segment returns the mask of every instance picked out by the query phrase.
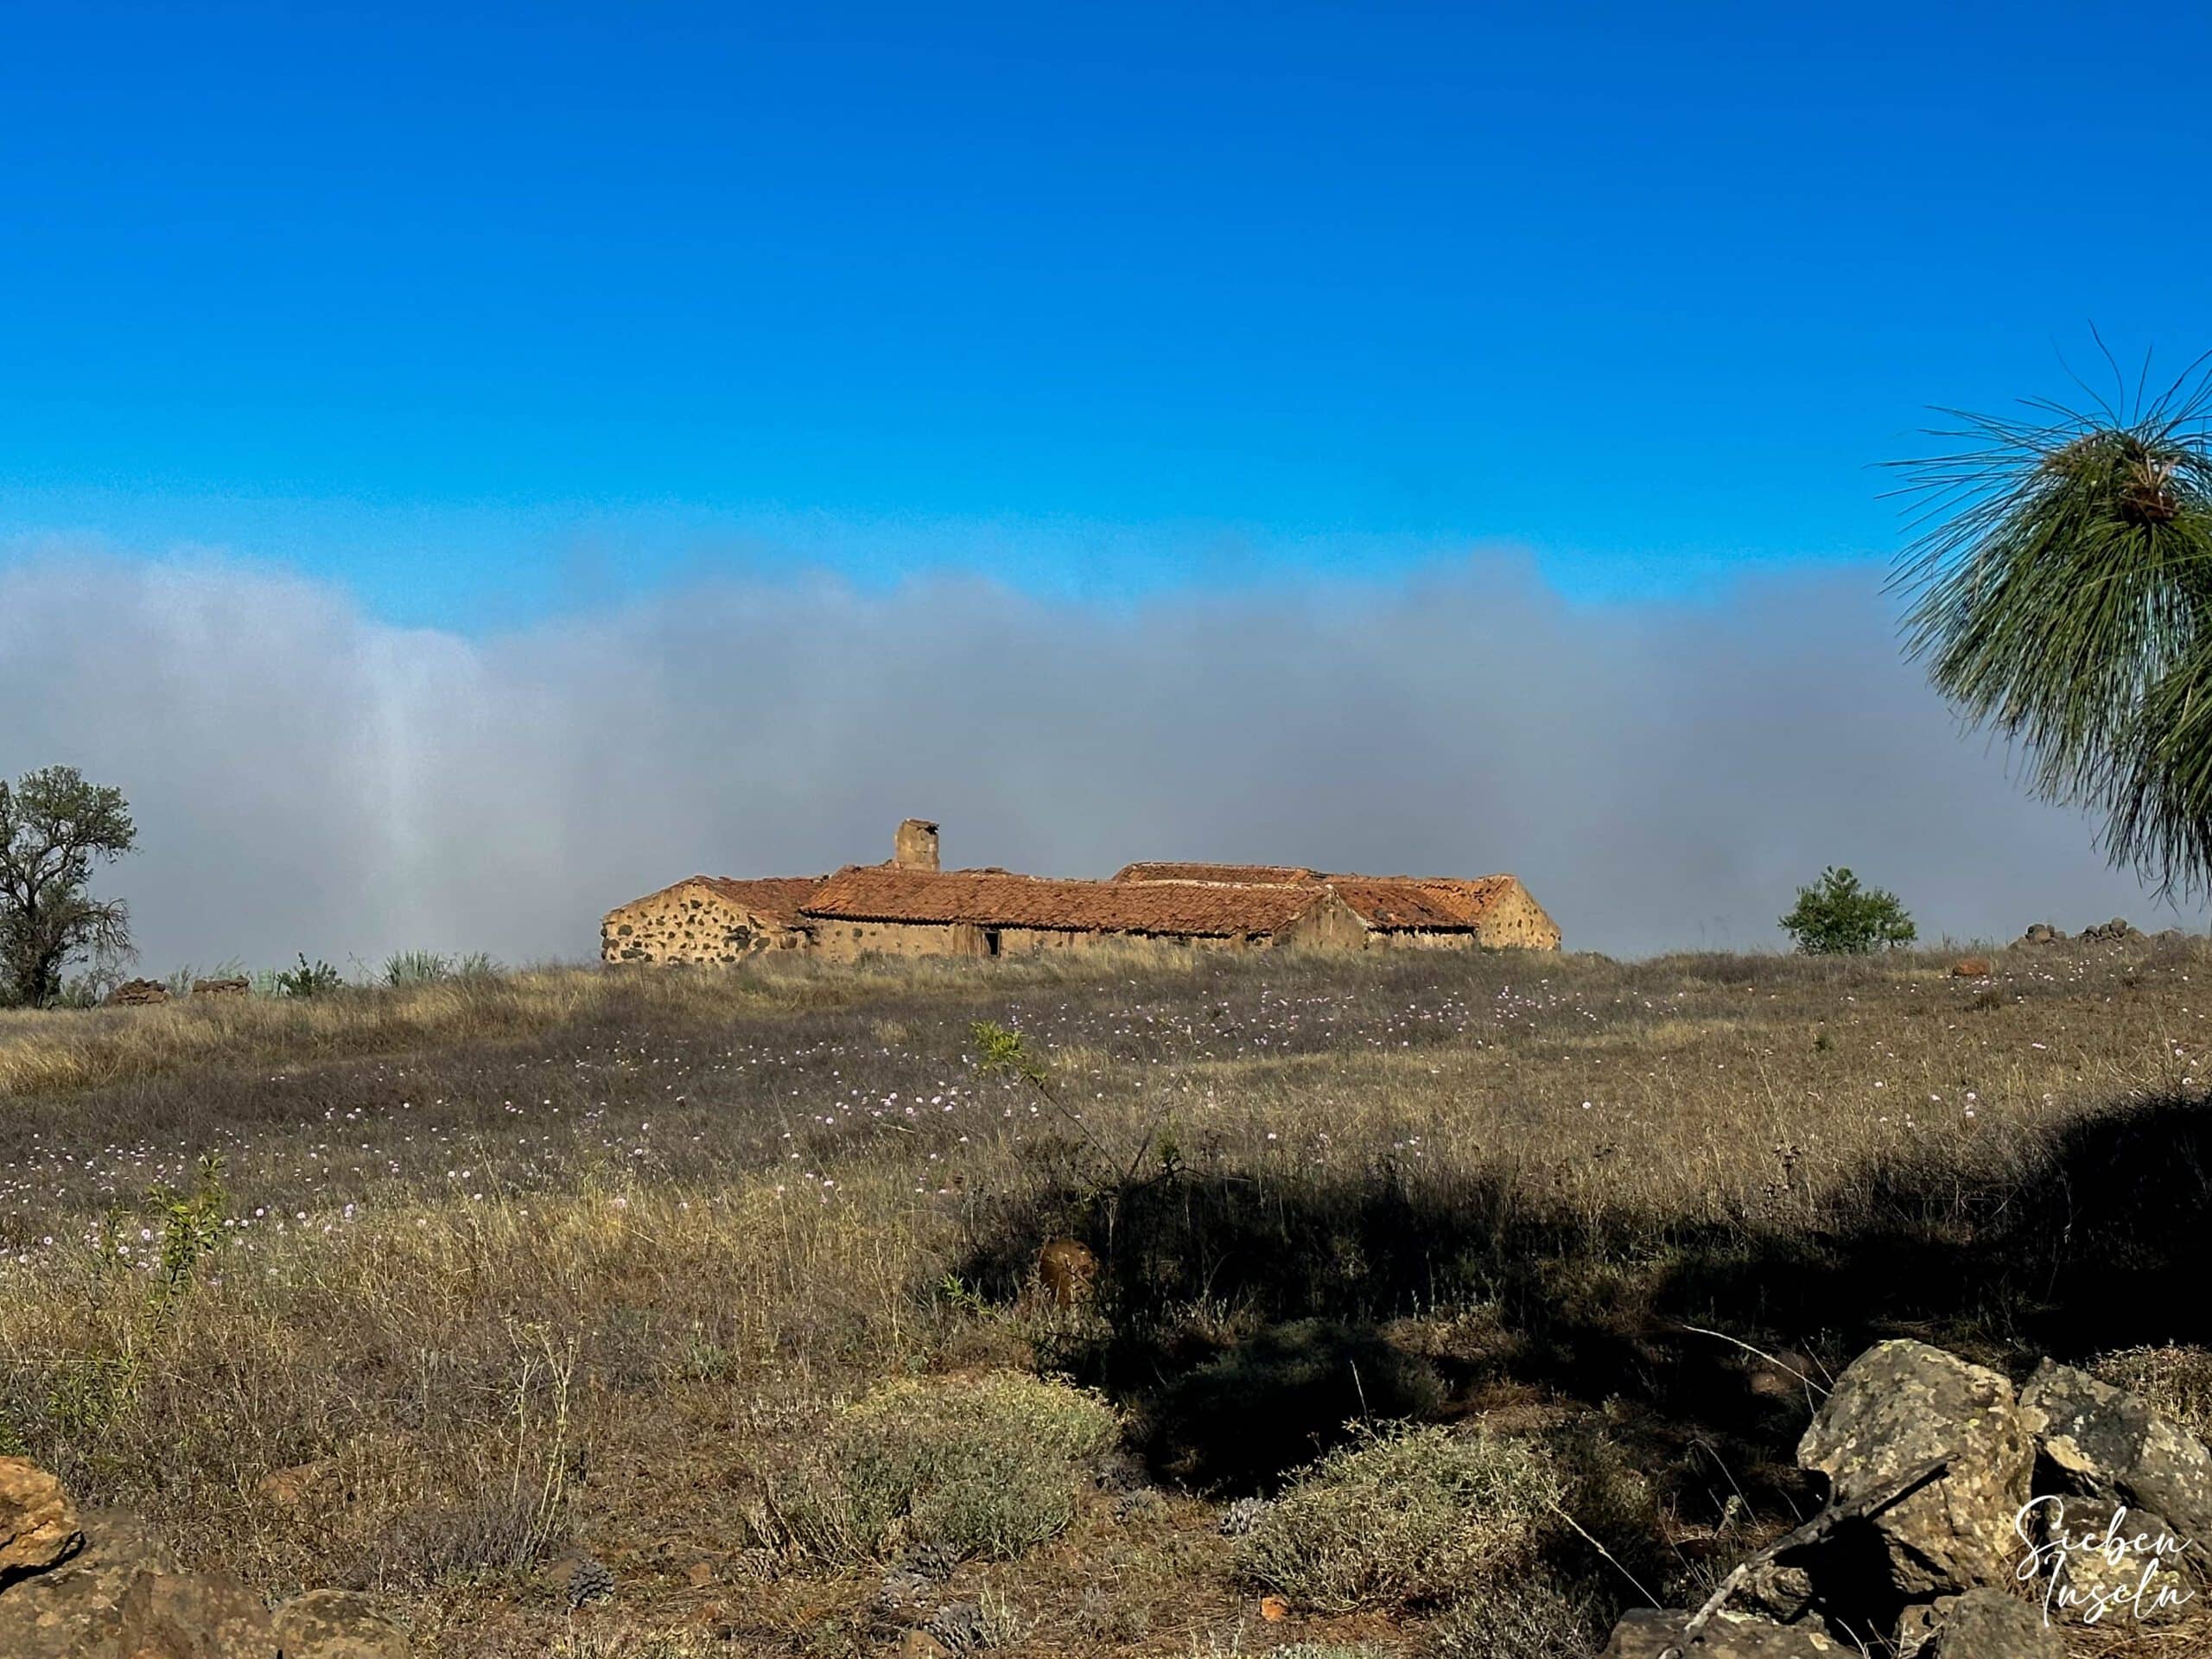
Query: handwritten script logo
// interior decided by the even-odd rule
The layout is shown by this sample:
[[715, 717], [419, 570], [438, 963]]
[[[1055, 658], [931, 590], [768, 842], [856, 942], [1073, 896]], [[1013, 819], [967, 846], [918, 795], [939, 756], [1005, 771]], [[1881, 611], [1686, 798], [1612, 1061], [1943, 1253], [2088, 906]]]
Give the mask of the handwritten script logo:
[[2152, 1584], [2190, 1546], [2159, 1526], [2129, 1529], [2127, 1508], [2116, 1506], [2103, 1529], [2069, 1532], [2065, 1522], [2078, 1517], [2082, 1500], [2067, 1500], [2052, 1494], [2032, 1499], [2017, 1511], [2013, 1529], [2026, 1549], [2017, 1575], [2023, 1584], [2043, 1579], [2044, 1623], [2051, 1623], [2053, 1610], [2084, 1624], [2097, 1624], [2116, 1608], [2139, 1619], [2195, 1599], [2195, 1592], [2170, 1581]]

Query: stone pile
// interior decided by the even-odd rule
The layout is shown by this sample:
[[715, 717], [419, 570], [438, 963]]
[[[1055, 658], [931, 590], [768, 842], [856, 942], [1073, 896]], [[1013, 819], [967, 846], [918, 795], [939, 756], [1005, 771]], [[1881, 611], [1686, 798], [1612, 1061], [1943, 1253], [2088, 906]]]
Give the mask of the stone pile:
[[104, 1000], [104, 1006], [141, 1006], [164, 1003], [171, 1000], [171, 993], [162, 982], [150, 979], [140, 978], [126, 981], [117, 986]]
[[2212, 1451], [2134, 1395], [2048, 1359], [2018, 1392], [2005, 1376], [1921, 1342], [1878, 1344], [1848, 1366], [1798, 1446], [1799, 1465], [1828, 1478], [1830, 1500], [1819, 1516], [1736, 1567], [1703, 1608], [1631, 1612], [1617, 1625], [1602, 1659], [1814, 1659], [1874, 1650], [1909, 1659], [2062, 1659], [2061, 1628], [2171, 1626], [2202, 1617], [2203, 1545], [2212, 1540]]
[[0, 1457], [0, 1655], [8, 1659], [407, 1659], [405, 1637], [363, 1596], [338, 1590], [314, 1590], [270, 1608], [235, 1579], [223, 1573], [188, 1571], [140, 1522], [121, 1512], [93, 1510], [80, 1515], [55, 1477], [27, 1459]]

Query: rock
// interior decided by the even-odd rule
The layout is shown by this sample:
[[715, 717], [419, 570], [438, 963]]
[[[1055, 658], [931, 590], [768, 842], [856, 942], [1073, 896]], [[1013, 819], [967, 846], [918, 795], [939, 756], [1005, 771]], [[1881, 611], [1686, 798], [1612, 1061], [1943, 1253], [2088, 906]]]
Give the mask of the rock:
[[1040, 1289], [1052, 1306], [1066, 1308], [1087, 1303], [1094, 1294], [1100, 1263], [1089, 1246], [1069, 1237], [1049, 1240], [1039, 1250], [1036, 1271]]
[[407, 1659], [408, 1642], [403, 1631], [378, 1611], [371, 1598], [352, 1592], [327, 1589], [308, 1592], [279, 1607], [273, 1623], [284, 1659]]
[[2044, 1497], [2036, 1501], [2037, 1516], [2043, 1523], [2035, 1557], [2045, 1621], [2089, 1624], [2126, 1621], [2142, 1625], [2177, 1617], [2196, 1596], [2183, 1575], [2183, 1542], [2161, 1518], [2102, 1499], [2075, 1495]]
[[1732, 1600], [1743, 1609], [1777, 1624], [1791, 1624], [1806, 1617], [1815, 1607], [1815, 1592], [1810, 1573], [1802, 1566], [1770, 1560], [1752, 1568], [1735, 1592]]
[[1992, 966], [1987, 958], [1977, 956], [1962, 958], [1955, 963], [1950, 971], [1953, 977], [1969, 978], [1982, 978], [1991, 976]]
[[99, 1559], [73, 1561], [12, 1585], [0, 1598], [0, 1652], [11, 1659], [278, 1659], [280, 1649], [271, 1622], [257, 1599], [228, 1575], [171, 1572], [102, 1547]]
[[2084, 942], [2109, 943], [2123, 943], [2139, 936], [2136, 929], [2123, 918], [2114, 918], [2106, 923], [2086, 929], [2080, 937]]
[[2066, 942], [2067, 936], [2048, 923], [2038, 923], [2029, 926], [2019, 943], [2027, 945], [2046, 945]]
[[1997, 1589], [1981, 1588], [1915, 1607], [1909, 1611], [1898, 1633], [1897, 1648], [1901, 1659], [2064, 1659], [2064, 1644], [2037, 1609]]
[[1800, 1465], [1827, 1474], [1834, 1498], [1847, 1502], [1891, 1484], [1936, 1457], [1948, 1459], [1943, 1471], [1919, 1489], [1870, 1516], [1891, 1590], [1908, 1601], [2008, 1582], [2018, 1562], [2015, 1520], [2027, 1498], [2035, 1448], [2007, 1378], [1923, 1343], [1891, 1339], [1866, 1351], [1847, 1368], [1797, 1448]]
[[1684, 1646], [1682, 1633], [1690, 1614], [1683, 1610], [1643, 1610], [1628, 1612], [1618, 1623], [1599, 1659], [1839, 1659], [1853, 1651], [1812, 1625], [1783, 1626], [1726, 1609], [1714, 1614], [1694, 1645]]
[[165, 1003], [171, 999], [171, 994], [165, 984], [158, 981], [141, 978], [126, 981], [118, 986], [104, 1000], [104, 1006], [139, 1006]]
[[2045, 1359], [2021, 1392], [2024, 1419], [2037, 1442], [2042, 1470], [2041, 1484], [2045, 1489], [2103, 1500], [2107, 1515], [2120, 1503], [2165, 1519], [2183, 1541], [2199, 1549], [2212, 1547], [2212, 1451], [2136, 1395], [2072, 1368]]
[[29, 1460], [18, 1458], [0, 1458], [0, 1587], [20, 1576], [52, 1567], [77, 1548], [83, 1541], [73, 1505], [59, 1479]]
[[255, 1496], [275, 1507], [292, 1510], [302, 1506], [331, 1472], [334, 1465], [327, 1459], [318, 1459], [282, 1468], [265, 1475], [254, 1484]]
[[221, 978], [194, 980], [191, 993], [194, 997], [212, 996], [246, 996], [250, 991], [250, 982], [245, 976], [241, 976]]
[[340, 1591], [311, 1592], [291, 1603], [273, 1620], [257, 1597], [226, 1573], [183, 1571], [172, 1552], [142, 1521], [122, 1512], [96, 1510], [78, 1516], [58, 1479], [22, 1459], [0, 1459], [0, 1554], [10, 1565], [0, 1575], [0, 1654], [6, 1659], [406, 1659], [406, 1640], [362, 1598]]

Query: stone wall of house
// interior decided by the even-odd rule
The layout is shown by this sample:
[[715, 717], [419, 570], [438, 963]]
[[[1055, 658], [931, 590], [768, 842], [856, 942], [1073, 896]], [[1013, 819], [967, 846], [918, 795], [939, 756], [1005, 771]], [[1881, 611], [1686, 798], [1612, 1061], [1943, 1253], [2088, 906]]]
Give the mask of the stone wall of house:
[[1516, 880], [1495, 902], [1478, 931], [1481, 944], [1491, 948], [1519, 947], [1549, 950], [1559, 949], [1562, 939], [1560, 929], [1525, 889]]
[[1295, 919], [1280, 941], [1291, 948], [1356, 950], [1367, 947], [1370, 931], [1357, 914], [1333, 895]]
[[730, 963], [767, 950], [803, 948], [808, 933], [749, 910], [709, 888], [683, 885], [611, 912], [602, 923], [602, 960], [607, 963]]
[[1462, 931], [1415, 930], [1379, 931], [1371, 935], [1368, 943], [1371, 948], [1389, 950], [1470, 950], [1477, 948], [1482, 942], [1476, 933]]
[[813, 922], [813, 953], [832, 961], [850, 961], [868, 954], [910, 957], [940, 956], [977, 957], [990, 954], [983, 931], [969, 924], [899, 923], [817, 918]]
[[[999, 931], [1001, 956], [1016, 956], [1102, 949], [1142, 954], [1178, 954], [1195, 949], [1243, 948], [1248, 942], [1239, 938], [1185, 936], [1159, 936], [1119, 932], [1006, 927]], [[1255, 946], [1271, 942], [1262, 939], [1251, 942]]]

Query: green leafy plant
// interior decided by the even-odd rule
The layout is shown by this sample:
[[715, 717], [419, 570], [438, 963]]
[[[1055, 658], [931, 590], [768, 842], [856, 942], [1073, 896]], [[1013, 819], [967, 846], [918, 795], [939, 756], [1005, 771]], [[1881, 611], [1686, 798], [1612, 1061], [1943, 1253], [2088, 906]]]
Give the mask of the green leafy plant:
[[341, 988], [344, 982], [340, 971], [326, 962], [319, 960], [311, 965], [301, 952], [296, 969], [276, 971], [272, 981], [276, 995], [296, 998], [308, 998], [327, 995]]
[[1795, 907], [1780, 918], [1779, 925], [1796, 940], [1799, 950], [1808, 955], [1863, 954], [1882, 948], [1894, 948], [1911, 942], [1916, 936], [1916, 927], [1894, 893], [1864, 887], [1848, 868], [1830, 867], [1815, 883], [1799, 889]]
[[[180, 1305], [191, 1290], [201, 1262], [222, 1243], [222, 1220], [231, 1205], [221, 1154], [209, 1154], [200, 1159], [194, 1189], [184, 1194], [159, 1183], [147, 1191], [146, 1202], [160, 1225], [157, 1269], [147, 1286], [143, 1302], [114, 1351], [72, 1355], [57, 1367], [44, 1404], [48, 1423], [67, 1440], [86, 1440], [97, 1436], [136, 1405], [146, 1352], [170, 1328]], [[107, 1217], [100, 1259], [113, 1261], [125, 1213], [120, 1210]]]

